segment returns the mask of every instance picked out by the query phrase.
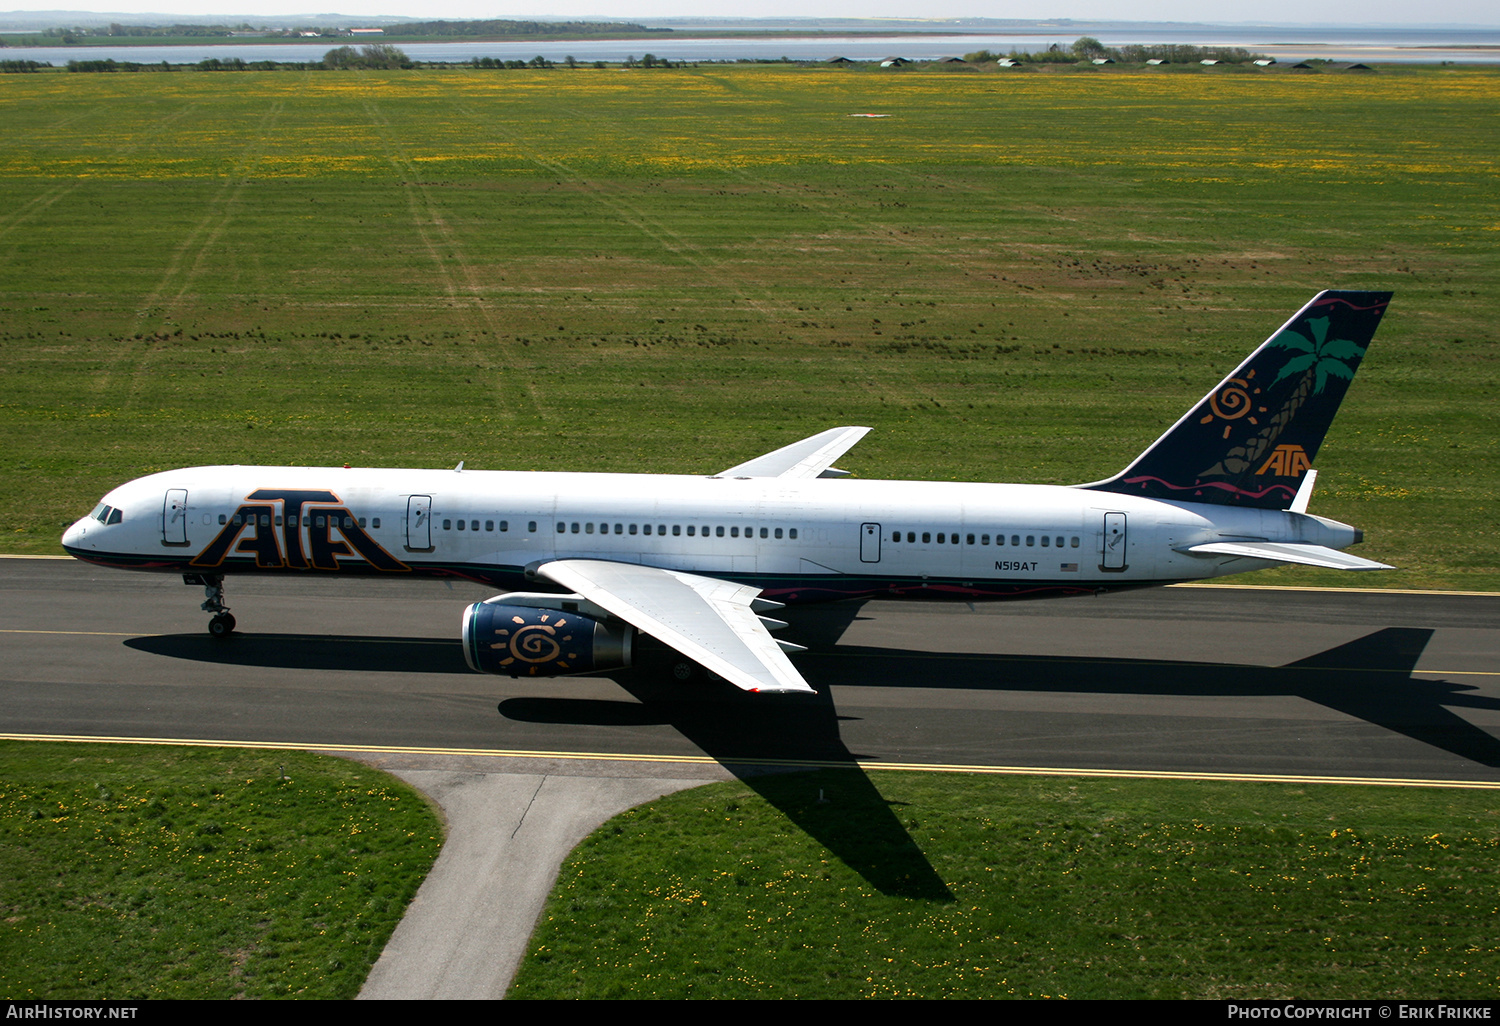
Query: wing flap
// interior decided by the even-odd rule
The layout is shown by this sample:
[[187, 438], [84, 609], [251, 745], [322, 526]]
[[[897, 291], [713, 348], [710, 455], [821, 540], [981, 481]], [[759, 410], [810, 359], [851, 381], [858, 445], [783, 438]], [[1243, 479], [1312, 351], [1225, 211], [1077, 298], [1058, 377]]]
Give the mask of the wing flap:
[[751, 606], [759, 589], [723, 580], [659, 568], [599, 560], [567, 559], [542, 563], [534, 572], [572, 591], [696, 661], [746, 691], [778, 693], [813, 693]]
[[[869, 427], [847, 426], [833, 428], [720, 472], [717, 477], [751, 477], [805, 479], [816, 478], [830, 470], [832, 464], [870, 431]], [[845, 474], [839, 470], [834, 476], [840, 476]]]
[[1186, 547], [1180, 550], [1195, 555], [1226, 555], [1258, 559], [1279, 563], [1292, 563], [1332, 569], [1361, 571], [1390, 569], [1394, 567], [1324, 546], [1300, 543], [1256, 542], [1215, 542]]

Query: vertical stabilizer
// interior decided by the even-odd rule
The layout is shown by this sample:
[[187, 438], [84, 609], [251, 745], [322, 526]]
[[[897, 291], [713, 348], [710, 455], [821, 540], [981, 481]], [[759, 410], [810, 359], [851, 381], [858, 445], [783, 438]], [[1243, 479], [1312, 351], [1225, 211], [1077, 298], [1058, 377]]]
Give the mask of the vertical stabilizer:
[[1157, 498], [1283, 510], [1295, 498], [1392, 295], [1388, 292], [1325, 291], [1318, 294], [1122, 473], [1084, 488]]

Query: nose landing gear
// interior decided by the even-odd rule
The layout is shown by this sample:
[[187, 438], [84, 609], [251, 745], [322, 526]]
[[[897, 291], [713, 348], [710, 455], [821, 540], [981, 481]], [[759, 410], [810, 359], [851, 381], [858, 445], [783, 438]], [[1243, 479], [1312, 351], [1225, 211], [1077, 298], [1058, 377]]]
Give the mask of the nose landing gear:
[[214, 614], [209, 621], [208, 631], [214, 638], [225, 638], [235, 630], [236, 621], [223, 601], [224, 596], [223, 579], [221, 575], [184, 574], [183, 579], [185, 584], [203, 586], [206, 598], [200, 607], [203, 611]]

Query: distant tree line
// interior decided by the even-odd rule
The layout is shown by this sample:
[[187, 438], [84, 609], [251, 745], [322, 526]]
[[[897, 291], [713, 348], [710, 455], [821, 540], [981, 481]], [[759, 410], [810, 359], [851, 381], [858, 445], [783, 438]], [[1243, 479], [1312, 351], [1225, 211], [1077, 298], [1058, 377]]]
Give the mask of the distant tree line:
[[51, 28], [44, 30], [43, 35], [50, 37], [61, 37], [68, 43], [72, 38], [95, 36], [124, 37], [224, 37], [232, 35], [234, 31], [254, 31], [248, 24], [236, 26], [223, 25], [177, 24], [162, 26], [111, 24], [106, 27], [99, 26], [93, 27]]
[[2, 60], [0, 64], [0, 73], [9, 74], [37, 72], [45, 68], [52, 68], [51, 62], [40, 62], [29, 60]]
[[349, 45], [327, 51], [322, 62], [325, 67], [336, 70], [412, 68], [414, 64], [404, 51], [390, 44], [379, 43], [366, 45], [357, 50]]
[[[357, 50], [347, 46], [328, 51], [320, 62], [245, 61], [239, 58], [209, 58], [190, 65], [173, 65], [164, 61], [156, 64], [148, 64], [110, 59], [70, 60], [66, 67], [70, 73], [104, 73], [182, 70], [188, 68], [203, 71], [335, 70], [411, 68], [415, 65], [400, 48], [385, 44], [371, 44]], [[0, 62], [0, 68], [12, 64], [37, 64], [33, 62]], [[33, 68], [19, 68], [15, 70], [37, 70]], [[36, 65], [43, 68], [51, 65]]]
[[671, 33], [669, 28], [649, 28], [643, 25], [632, 23], [568, 21], [564, 22], [517, 21], [495, 19], [474, 21], [436, 21], [405, 23], [389, 27], [389, 32], [403, 36], [503, 36], [526, 35], [595, 35], [625, 33], [640, 34]]
[[1196, 63], [1207, 58], [1226, 63], [1248, 63], [1264, 56], [1238, 47], [1209, 47], [1179, 44], [1105, 46], [1096, 38], [1086, 36], [1065, 47], [1054, 43], [1045, 50], [1031, 52], [1014, 49], [1003, 55], [984, 50], [966, 54], [964, 59], [971, 63], [984, 63], [1006, 59], [1019, 63], [1074, 63], [1085, 60], [1108, 59], [1123, 63], [1143, 63], [1153, 59], [1176, 63]]

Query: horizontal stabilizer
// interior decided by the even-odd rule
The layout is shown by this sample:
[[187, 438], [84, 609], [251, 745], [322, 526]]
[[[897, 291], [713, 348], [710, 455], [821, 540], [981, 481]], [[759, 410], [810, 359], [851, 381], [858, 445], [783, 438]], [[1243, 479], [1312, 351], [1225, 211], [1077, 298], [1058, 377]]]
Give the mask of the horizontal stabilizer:
[[1376, 570], [1395, 569], [1388, 565], [1356, 556], [1325, 546], [1300, 543], [1258, 542], [1213, 542], [1188, 547], [1178, 550], [1195, 555], [1218, 555], [1251, 558], [1278, 563], [1291, 563], [1340, 570]]

